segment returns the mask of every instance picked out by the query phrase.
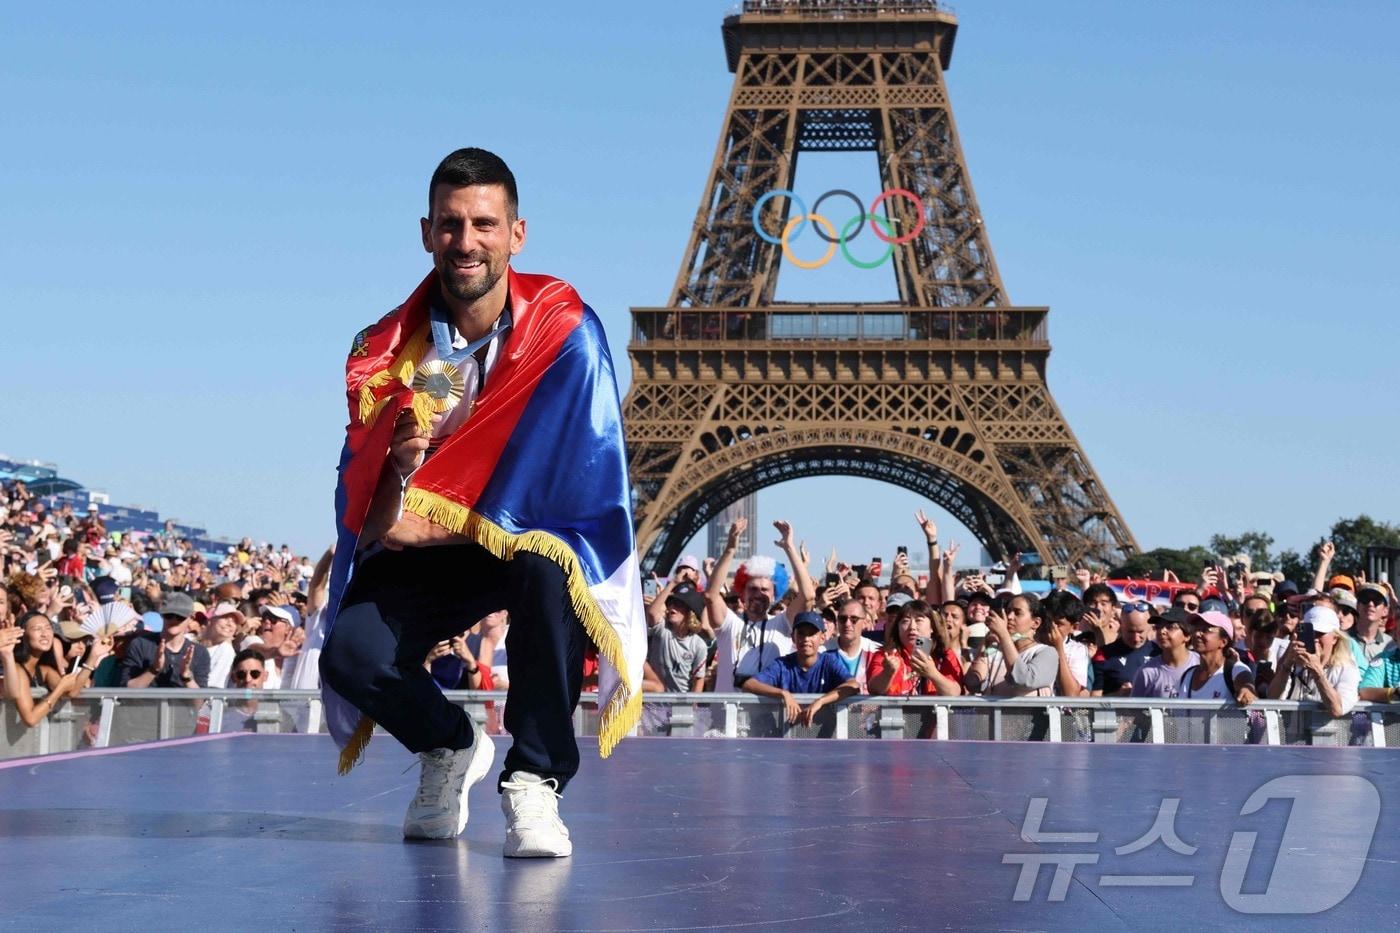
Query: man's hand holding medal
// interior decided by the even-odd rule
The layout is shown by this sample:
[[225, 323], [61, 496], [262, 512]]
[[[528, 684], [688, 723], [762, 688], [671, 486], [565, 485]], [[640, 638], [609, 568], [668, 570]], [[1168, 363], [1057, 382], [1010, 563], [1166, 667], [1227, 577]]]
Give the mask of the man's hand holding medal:
[[[467, 536], [454, 533], [413, 513], [404, 512], [380, 539], [385, 548], [396, 551], [405, 548], [464, 543], [470, 540]], [[420, 432], [411, 409], [399, 414], [390, 448], [391, 462], [403, 482], [422, 464], [431, 442], [431, 432]], [[443, 415], [437, 414], [432, 416], [433, 429], [441, 422]]]

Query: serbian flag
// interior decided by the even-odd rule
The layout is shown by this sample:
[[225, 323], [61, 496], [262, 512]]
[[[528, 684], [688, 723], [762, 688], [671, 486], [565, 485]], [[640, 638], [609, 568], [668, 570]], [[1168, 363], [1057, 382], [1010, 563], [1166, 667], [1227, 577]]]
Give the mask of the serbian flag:
[[[552, 277], [508, 272], [512, 327], [470, 415], [410, 477], [403, 508], [474, 541], [504, 561], [523, 551], [553, 559], [565, 572], [569, 599], [599, 655], [600, 752], [604, 758], [640, 719], [642, 666], [647, 646], [617, 382], [602, 324], [570, 285]], [[359, 536], [381, 473], [400, 411], [410, 410], [425, 424], [432, 400], [410, 388], [413, 373], [430, 344], [428, 307], [438, 283], [435, 271], [396, 309], [356, 336], [346, 365], [350, 415], [336, 495], [338, 537], [329, 591], [330, 630], [352, 572]], [[355, 765], [374, 727], [367, 717], [323, 685], [327, 726], [341, 748], [341, 773]]]

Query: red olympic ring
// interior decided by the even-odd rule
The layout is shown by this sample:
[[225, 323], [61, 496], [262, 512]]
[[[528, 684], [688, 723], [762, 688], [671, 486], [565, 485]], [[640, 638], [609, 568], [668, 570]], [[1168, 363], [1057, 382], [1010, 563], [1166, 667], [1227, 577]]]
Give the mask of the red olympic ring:
[[[877, 238], [889, 244], [899, 245], [909, 242], [919, 235], [926, 225], [925, 206], [922, 200], [914, 193], [906, 189], [887, 189], [877, 196], [870, 206], [869, 213], [872, 217], [871, 224], [872, 231]], [[917, 223], [911, 231], [898, 237], [890, 237], [880, 231], [873, 218], [877, 211], [877, 207], [885, 200], [897, 194], [908, 199], [916, 208]]]

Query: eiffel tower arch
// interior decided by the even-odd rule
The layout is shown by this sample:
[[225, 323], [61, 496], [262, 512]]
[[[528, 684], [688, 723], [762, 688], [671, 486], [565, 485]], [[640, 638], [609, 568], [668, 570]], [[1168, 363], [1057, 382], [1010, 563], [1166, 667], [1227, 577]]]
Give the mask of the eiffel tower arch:
[[[849, 475], [883, 480], [924, 495], [964, 523], [994, 555], [1033, 550], [1049, 562], [1120, 562], [1137, 545], [1047, 389], [1048, 308], [1010, 304], [977, 206], [944, 82], [958, 26], [953, 14], [933, 0], [749, 0], [723, 23], [724, 46], [734, 82], [716, 154], [668, 305], [632, 308], [632, 384], [623, 406], [639, 548], [644, 568], [670, 568], [685, 542], [728, 503], [772, 484], [814, 475]], [[806, 226], [833, 256], [867, 226], [883, 243], [896, 280], [897, 303], [783, 303], [773, 299], [786, 240]], [[825, 205], [795, 206], [791, 190], [800, 152], [866, 151], [875, 153], [884, 194], [845, 224], [816, 217]], [[831, 197], [861, 204], [854, 194]]]

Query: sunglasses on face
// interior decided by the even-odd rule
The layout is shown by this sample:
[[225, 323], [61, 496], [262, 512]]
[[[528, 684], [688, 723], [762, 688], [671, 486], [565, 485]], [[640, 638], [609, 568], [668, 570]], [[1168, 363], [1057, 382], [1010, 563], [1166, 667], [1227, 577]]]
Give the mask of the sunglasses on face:
[[840, 615], [836, 618], [838, 622], [843, 622], [858, 623], [863, 621], [863, 617], [852, 615]]
[[1126, 603], [1123, 607], [1129, 611], [1140, 612], [1149, 612], [1151, 607], [1149, 603], [1142, 600]]
[[1181, 608], [1193, 612], [1199, 611], [1200, 607], [1199, 601], [1194, 603], [1183, 601], [1177, 604]]
[[256, 681], [261, 679], [264, 672], [260, 670], [239, 670], [234, 672], [234, 677], [236, 681]]
[[1367, 595], [1358, 598], [1358, 604], [1362, 606], [1375, 605], [1385, 605], [1387, 601], [1377, 596]]

